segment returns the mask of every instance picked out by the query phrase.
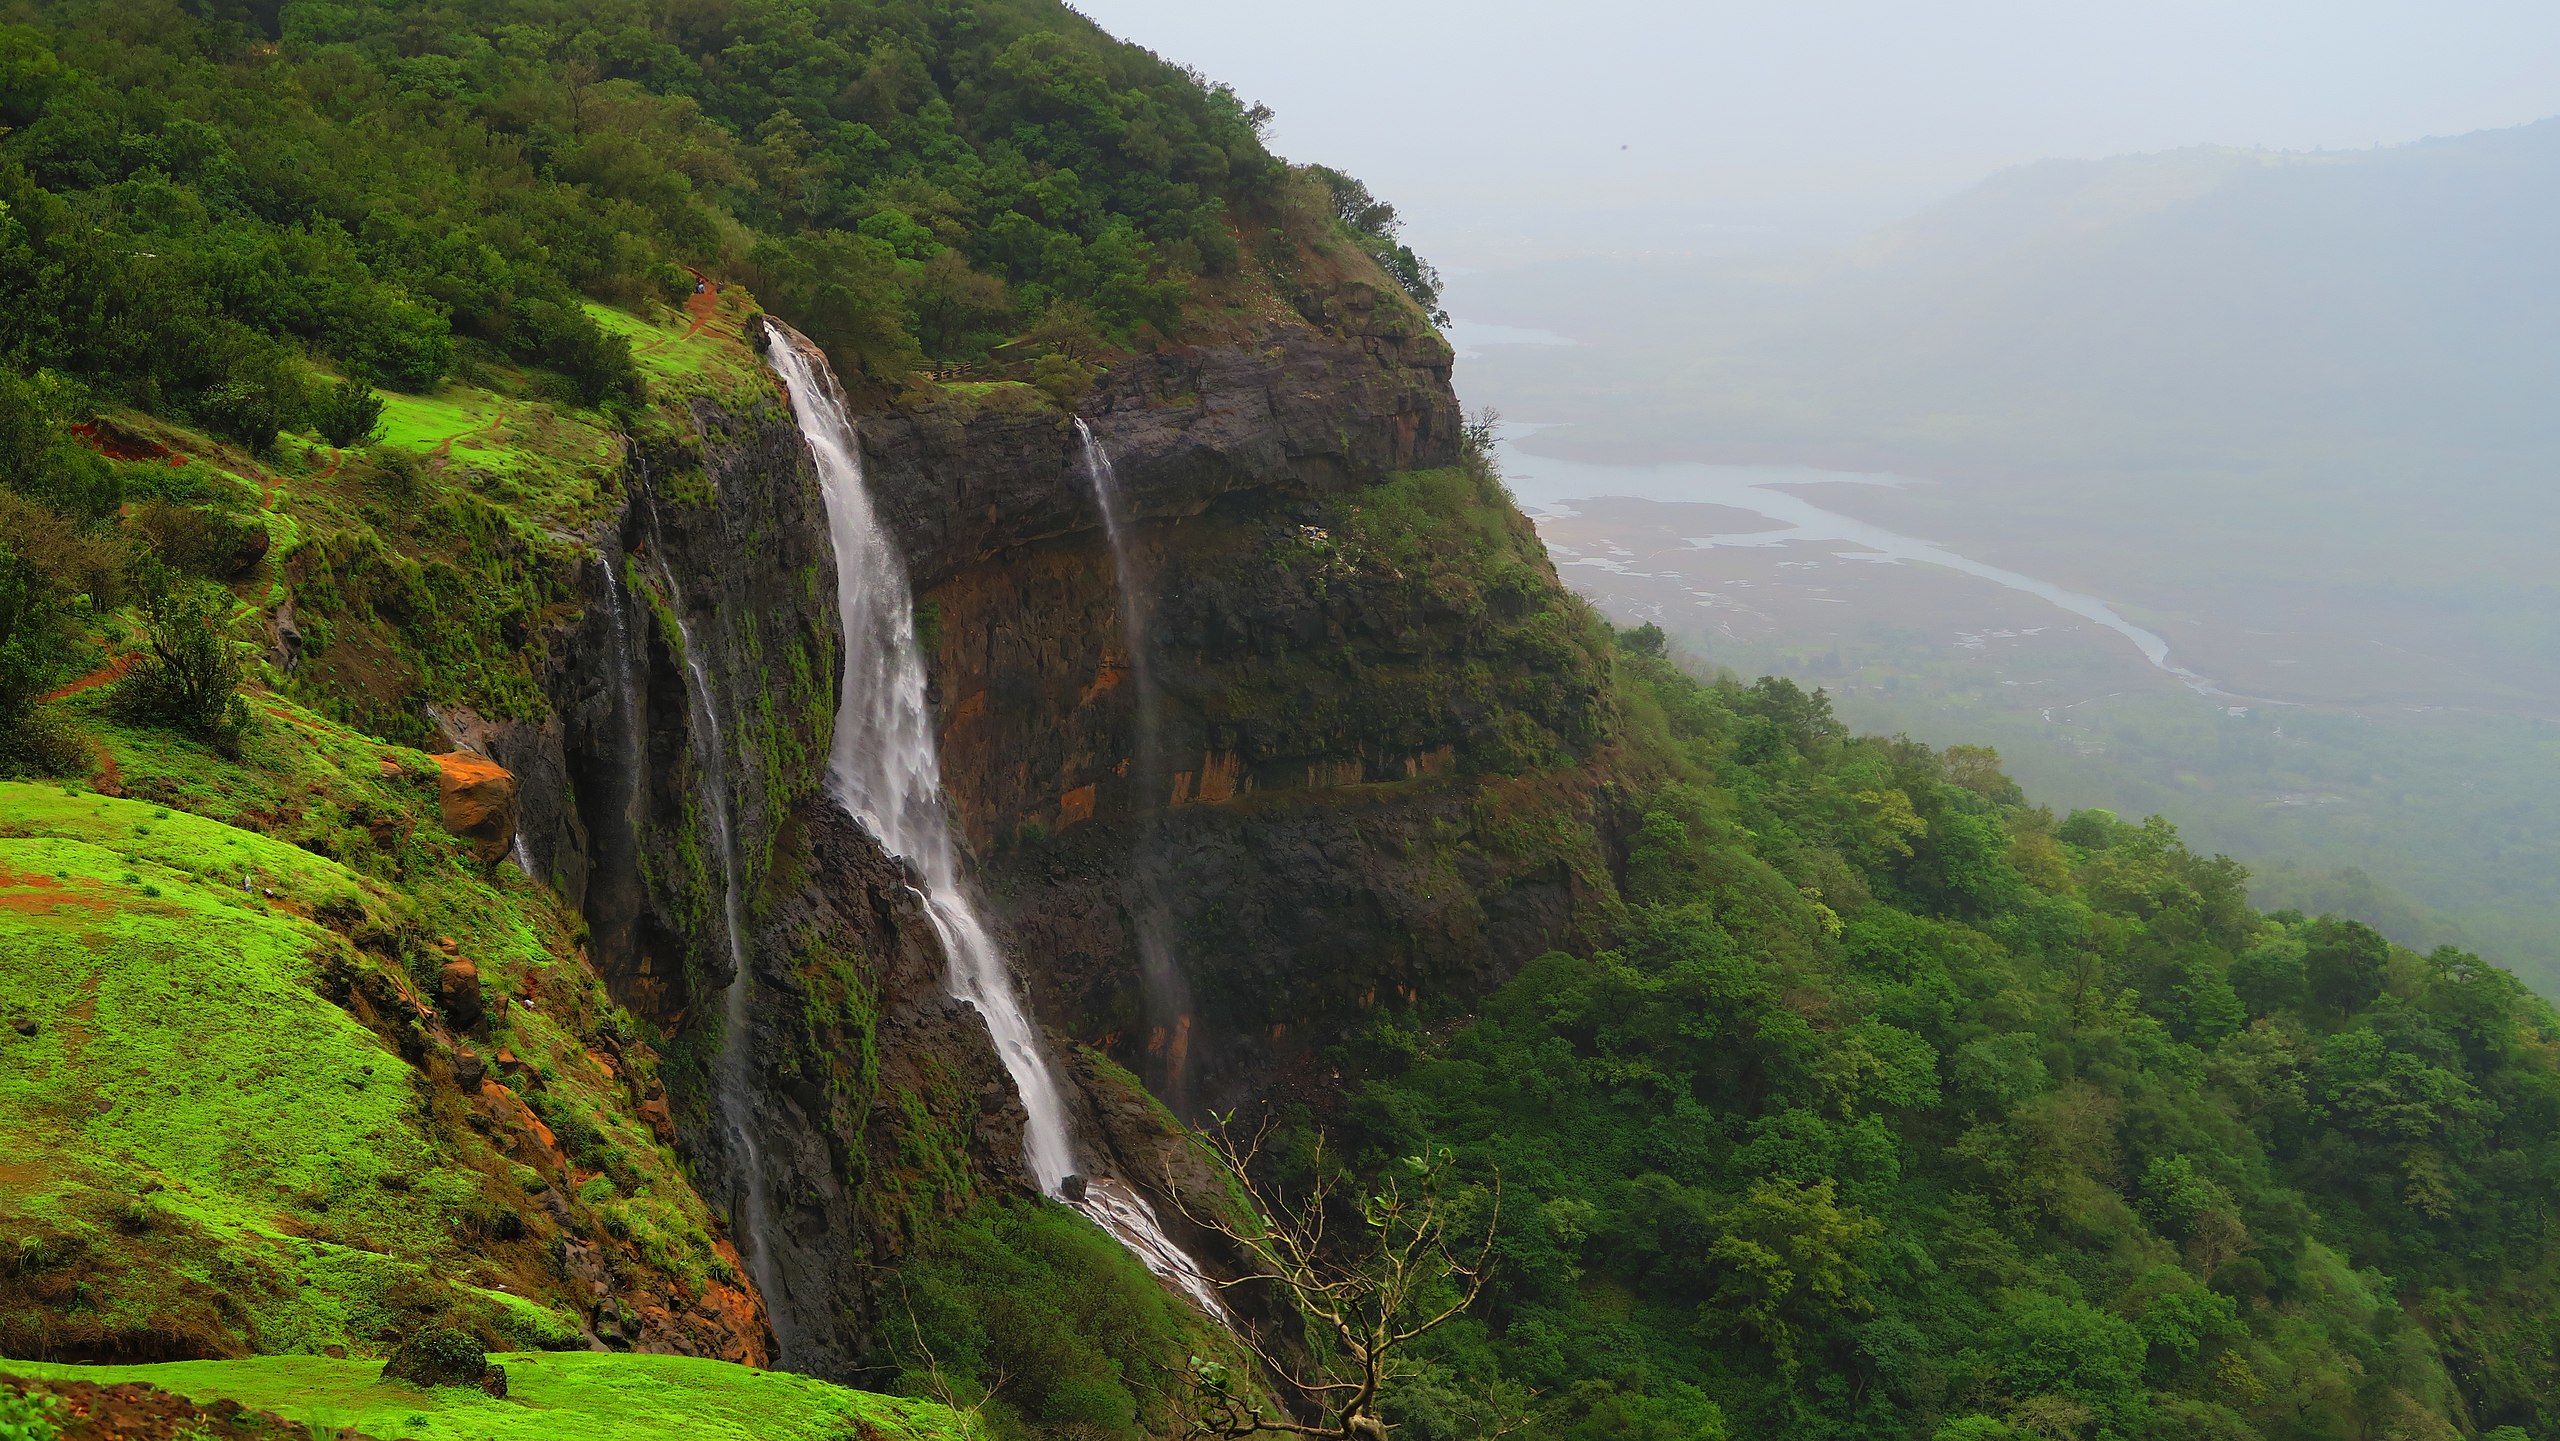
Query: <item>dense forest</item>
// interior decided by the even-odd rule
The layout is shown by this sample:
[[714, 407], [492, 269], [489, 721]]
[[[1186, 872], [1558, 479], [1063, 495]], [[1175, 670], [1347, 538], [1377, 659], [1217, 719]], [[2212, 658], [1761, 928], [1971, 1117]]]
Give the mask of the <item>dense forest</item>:
[[1595, 956], [1547, 955], [1455, 1028], [1421, 1015], [1383, 1023], [1350, 1054], [1374, 1075], [1349, 1105], [1368, 1162], [1445, 1147], [1503, 1204], [1502, 1271], [1485, 1321], [1405, 1396], [1410, 1435], [1471, 1435], [1455, 1400], [1495, 1373], [1563, 1402], [1574, 1436], [2065, 1436], [2171, 1437], [2448, 1435], [2550, 1426], [2551, 1177], [2560, 1162], [2559, 1018], [2506, 972], [2450, 948], [2419, 956], [2354, 923], [2250, 911], [2239, 866], [2189, 852], [2168, 823], [2032, 808], [1981, 749], [1847, 737], [1821, 698], [1783, 680], [1700, 685], [1674, 669], [1649, 627], [1621, 635], [1633, 729], [1664, 763], [1627, 857], [1624, 937]]
[[641, 385], [628, 343], [588, 308], [690, 294], [701, 266], [736, 276], [828, 349], [848, 382], [893, 390], [932, 367], [1029, 380], [1070, 399], [1122, 348], [1207, 329], [1251, 299], [1220, 284], [1250, 262], [1256, 284], [1285, 286], [1306, 242], [1370, 253], [1432, 304], [1431, 271], [1394, 240], [1396, 214], [1348, 176], [1278, 163], [1257, 138], [1266, 114], [1047, 5], [770, 1], [689, 5], [297, 3], [191, 9], [170, 0], [0, 8], [0, 456], [12, 506], [0, 543], [0, 719], [71, 668], [68, 605], [166, 594], [172, 579], [134, 559], [227, 577], [251, 508], [220, 480], [109, 466], [66, 435], [102, 407], [130, 406], [267, 454], [289, 432], [347, 445], [375, 423], [364, 387], [424, 393], [451, 377], [622, 417]]
[[[1728, 1437], [2368, 1438], [2560, 1436], [2552, 1295], [2560, 1284], [2560, 1017], [2495, 965], [2453, 949], [2414, 953], [2353, 922], [2251, 910], [2240, 866], [2189, 851], [2168, 821], [2038, 809], [1986, 749], [1850, 736], [1817, 690], [1693, 674], [1647, 626], [1619, 633], [1576, 681], [1603, 697], [1572, 761], [1605, 756], [1615, 807], [1600, 944], [1537, 957], [1490, 995], [1392, 1004], [1329, 1053], [1342, 1087], [1286, 1115], [1263, 1192], [1284, 1204], [1332, 1166], [1346, 1185], [1444, 1157], [1458, 1206], [1495, 1229], [1488, 1288], [1387, 1393], [1398, 1435], [1702, 1441]], [[375, 436], [384, 399], [457, 381], [532, 398], [601, 431], [637, 424], [653, 383], [613, 315], [733, 280], [826, 347], [851, 389], [888, 406], [940, 381], [1002, 378], [1068, 407], [1118, 360], [1240, 324], [1331, 248], [1367, 258], [1433, 314], [1437, 280], [1358, 180], [1274, 159], [1240, 99], [1037, 0], [208, 0], [0, 5], [0, 773], [85, 777], [81, 721], [38, 698], [138, 636], [104, 713], [237, 761], [256, 691], [288, 689], [226, 636], [233, 610], [268, 606], [270, 544], [354, 557], [417, 541], [393, 511], [432, 504], [449, 541], [517, 555], [543, 540]], [[979, 1196], [935, 1219], [904, 1264], [905, 1330], [870, 1357], [881, 1385], [979, 1407], [996, 1436], [1159, 1435], [1179, 1411], [1200, 1326], [1094, 1227], [1039, 1198]], [[1565, 657], [1603, 629], [1553, 583], [1499, 489], [1483, 431], [1419, 501], [1321, 516], [1419, 578], [1453, 611], [1528, 610]], [[511, 560], [504, 591], [431, 567], [380, 608], [441, 643], [450, 694], [487, 701], [560, 588]], [[335, 476], [343, 448], [373, 497], [328, 535], [295, 535], [244, 473]], [[409, 845], [388, 811], [346, 812], [292, 843], [362, 868]], [[242, 474], [118, 450], [118, 427], [144, 418], [228, 443]], [[1469, 678], [1496, 710], [1550, 678]], [[641, 1028], [591, 995], [580, 1022], [622, 1038]], [[693, 1200], [683, 1215], [690, 1270], [714, 1267]], [[1525, 745], [1492, 769], [1525, 776], [1560, 760]], [[584, 1204], [631, 1211], [611, 1180]], [[225, 780], [202, 808], [235, 821]], [[668, 1175], [626, 1164], [631, 1192]]]

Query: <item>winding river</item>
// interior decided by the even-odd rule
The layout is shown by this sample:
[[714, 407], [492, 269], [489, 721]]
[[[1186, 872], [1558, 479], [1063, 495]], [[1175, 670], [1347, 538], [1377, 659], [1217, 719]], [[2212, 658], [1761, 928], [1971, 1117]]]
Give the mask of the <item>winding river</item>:
[[1681, 537], [1698, 548], [1844, 544], [1856, 548], [1832, 552], [1841, 559], [1938, 566], [2032, 596], [2122, 636], [2153, 666], [2206, 697], [2245, 700], [2217, 687], [2210, 679], [2172, 661], [2166, 639], [2127, 620], [2107, 602], [1816, 506], [1793, 488], [1818, 484], [1853, 484], [1899, 488], [1915, 483], [1899, 476], [1800, 467], [1677, 463], [1643, 466], [1593, 464], [1531, 453], [1505, 442], [1500, 453], [1505, 477], [1519, 503], [1531, 513], [1572, 513], [1575, 501], [1605, 497], [1720, 506], [1757, 515], [1774, 523], [1770, 529]]

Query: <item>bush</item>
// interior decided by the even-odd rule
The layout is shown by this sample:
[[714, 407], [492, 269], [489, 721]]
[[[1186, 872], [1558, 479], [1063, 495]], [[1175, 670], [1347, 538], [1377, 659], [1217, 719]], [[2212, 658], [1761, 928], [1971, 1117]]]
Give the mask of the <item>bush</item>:
[[154, 500], [138, 508], [131, 522], [165, 564], [187, 574], [227, 580], [248, 573], [265, 557], [270, 545], [269, 533], [258, 517], [238, 514], [211, 507], [177, 505]]
[[414, 454], [399, 449], [383, 448], [373, 452], [371, 469], [364, 477], [366, 486], [395, 502], [406, 505], [416, 502], [425, 491], [427, 476], [425, 464]]
[[49, 1395], [0, 1390], [0, 1441], [52, 1441], [61, 1434], [53, 1416], [56, 1401]]
[[314, 428], [335, 447], [348, 448], [371, 443], [381, 437], [381, 421], [387, 405], [369, 386], [351, 379], [328, 388], [313, 402], [311, 417]]
[[14, 552], [6, 537], [0, 537], [0, 727], [12, 724], [28, 710], [52, 671], [52, 642], [59, 623], [57, 609], [45, 581], [32, 562]]
[[639, 386], [638, 370], [627, 339], [604, 332], [582, 308], [537, 297], [517, 301], [511, 312], [511, 351], [519, 357], [554, 369], [569, 382], [578, 401], [594, 407], [611, 399], [636, 397]]
[[118, 687], [115, 707], [130, 718], [163, 725], [208, 742], [224, 754], [233, 754], [251, 722], [246, 701], [237, 693], [243, 669], [239, 651], [226, 633], [233, 598], [220, 587], [201, 581], [177, 581], [159, 589], [146, 603], [149, 652]]
[[122, 501], [120, 478], [106, 460], [74, 439], [65, 429], [66, 420], [87, 408], [81, 387], [49, 371], [30, 380], [0, 369], [0, 484], [83, 525], [114, 515]]
[[308, 413], [309, 399], [303, 364], [283, 346], [239, 327], [228, 335], [218, 360], [219, 378], [205, 388], [188, 407], [195, 421], [256, 451], [270, 450], [278, 434], [299, 424]]

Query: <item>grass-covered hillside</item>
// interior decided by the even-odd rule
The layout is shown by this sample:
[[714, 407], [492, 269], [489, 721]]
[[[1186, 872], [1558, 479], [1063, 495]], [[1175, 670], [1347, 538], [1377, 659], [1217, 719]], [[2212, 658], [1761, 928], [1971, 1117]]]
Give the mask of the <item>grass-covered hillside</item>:
[[178, 737], [97, 719], [127, 799], [72, 785], [0, 782], [0, 1000], [11, 1026], [0, 1052], [0, 1128], [11, 1140], [0, 1214], [18, 1249], [0, 1288], [0, 1353], [133, 1359], [275, 1351], [382, 1352], [426, 1320], [458, 1321], [495, 1344], [583, 1347], [590, 1340], [681, 1342], [710, 1354], [760, 1354], [759, 1319], [728, 1248], [650, 1118], [655, 1060], [615, 1015], [549, 898], [509, 866], [493, 869], [437, 824], [437, 765], [429, 756], [366, 739], [280, 700], [263, 699], [235, 762]]
[[1043, 0], [966, 5], [759, 0], [711, 5], [454, 3], [16, 4], [0, 32], [0, 360], [77, 375], [115, 398], [176, 411], [257, 445], [297, 425], [314, 399], [305, 361], [412, 392], [499, 358], [542, 367], [560, 392], [590, 405], [631, 396], [638, 382], [620, 339], [579, 304], [683, 297], [698, 266], [745, 278], [833, 353], [846, 376], [892, 385], [926, 364], [995, 366], [1072, 387], [1109, 348], [1185, 329], [1195, 307], [1243, 303], [1229, 279], [1291, 268], [1300, 242], [1335, 223], [1428, 295], [1427, 271], [1390, 241], [1394, 213], [1333, 172], [1293, 174], [1260, 145], [1262, 114]]
[[[947, 1407], [853, 1392], [805, 1377], [676, 1356], [617, 1357], [551, 1352], [502, 1354], [494, 1359], [507, 1370], [508, 1394], [500, 1399], [466, 1387], [424, 1387], [381, 1377], [375, 1363], [304, 1356], [115, 1367], [11, 1363], [4, 1369], [33, 1393], [66, 1392], [71, 1384], [143, 1385], [215, 1405], [225, 1401], [307, 1428], [313, 1436], [405, 1437], [413, 1441], [676, 1441], [962, 1441], [975, 1434]], [[58, 1401], [50, 1410], [51, 1425], [72, 1421], [69, 1406]], [[16, 1419], [0, 1398], [0, 1428]], [[210, 1424], [197, 1435], [221, 1435]]]

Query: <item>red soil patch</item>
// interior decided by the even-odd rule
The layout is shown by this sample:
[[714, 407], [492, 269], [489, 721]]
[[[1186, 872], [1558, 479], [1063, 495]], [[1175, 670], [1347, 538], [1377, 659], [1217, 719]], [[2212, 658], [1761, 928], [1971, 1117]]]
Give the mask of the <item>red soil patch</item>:
[[71, 429], [82, 441], [109, 458], [122, 461], [162, 460], [174, 468], [187, 465], [189, 457], [165, 445], [105, 421], [91, 421], [73, 425]]
[[683, 308], [692, 321], [684, 338], [690, 339], [699, 334], [717, 314], [719, 285], [701, 270], [686, 267], [702, 288], [686, 299]]
[[98, 765], [98, 773], [94, 781], [94, 787], [100, 794], [121, 798], [126, 794], [121, 782], [120, 767], [115, 757], [105, 744], [93, 741], [93, 749]]
[[[65, 907], [95, 911], [115, 910], [115, 902], [98, 896], [74, 893], [70, 885], [58, 878], [39, 874], [10, 874], [0, 871], [0, 910], [26, 914], [47, 914]], [[95, 883], [84, 882], [79, 883], [84, 890]]]
[[38, 697], [39, 704], [58, 701], [121, 678], [137, 664], [140, 658], [139, 653], [126, 653], [114, 657], [97, 669], [65, 685]]

